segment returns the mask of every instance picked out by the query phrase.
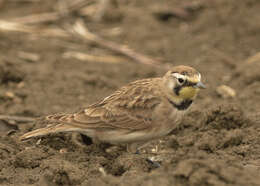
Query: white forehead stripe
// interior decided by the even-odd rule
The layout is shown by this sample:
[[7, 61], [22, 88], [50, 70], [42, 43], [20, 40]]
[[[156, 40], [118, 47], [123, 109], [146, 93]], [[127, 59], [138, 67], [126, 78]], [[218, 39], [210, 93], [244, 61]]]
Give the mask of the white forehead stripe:
[[172, 74], [175, 78], [179, 79], [177, 78], [187, 79], [187, 77], [190, 81], [194, 81], [197, 82], [201, 81], [201, 75], [198, 71], [198, 73], [192, 77], [188, 77], [184, 75], [178, 73], [174, 73]]
[[177, 78], [181, 78], [186, 79], [186, 76], [183, 75], [178, 73], [173, 73], [172, 75]]

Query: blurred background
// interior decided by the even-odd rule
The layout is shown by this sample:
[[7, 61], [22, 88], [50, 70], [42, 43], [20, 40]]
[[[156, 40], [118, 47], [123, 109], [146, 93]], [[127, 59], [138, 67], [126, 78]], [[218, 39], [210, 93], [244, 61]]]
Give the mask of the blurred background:
[[[14, 184], [19, 185], [108, 185], [112, 184], [133, 185], [139, 184], [164, 185], [181, 184], [192, 185], [260, 185], [259, 177], [260, 169], [260, 148], [259, 129], [260, 113], [260, 0], [252, 0], [123, 0], [0, 0], [0, 152], [0, 185]], [[162, 76], [170, 66], [183, 64], [195, 67], [202, 75], [203, 82], [207, 85], [207, 89], [202, 91], [184, 122], [171, 136], [153, 144], [150, 149], [145, 150], [146, 154], [141, 156], [131, 155], [122, 150], [109, 154], [92, 145], [81, 147], [74, 144], [70, 134], [60, 135], [44, 138], [42, 142], [34, 141], [23, 143], [17, 142], [17, 137], [27, 131], [43, 125], [33, 123], [34, 118], [58, 112], [74, 112], [104, 98], [123, 85], [138, 79]], [[155, 169], [143, 156], [156, 157], [162, 164], [161, 169]], [[84, 144], [84, 137], [77, 135], [78, 140]], [[38, 142], [37, 148], [30, 148]]]

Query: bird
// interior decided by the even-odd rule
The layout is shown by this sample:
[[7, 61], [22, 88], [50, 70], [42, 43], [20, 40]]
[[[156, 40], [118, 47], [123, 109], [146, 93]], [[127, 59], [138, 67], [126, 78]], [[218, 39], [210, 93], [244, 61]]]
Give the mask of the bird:
[[37, 129], [24, 134], [20, 138], [21, 141], [34, 137], [47, 135], [51, 133], [66, 132], [78, 132], [92, 138], [93, 142], [108, 143], [118, 145], [125, 144], [128, 152], [135, 153], [151, 141], [166, 136], [179, 125], [183, 117], [194, 101], [200, 89], [206, 88], [201, 79], [201, 74], [195, 69], [189, 66], [179, 65], [170, 68], [164, 76], [137, 80], [122, 87], [117, 90], [109, 96], [98, 102], [86, 107], [78, 112], [70, 114], [57, 114], [46, 116], [44, 120], [56, 123], [48, 125], [44, 128]]

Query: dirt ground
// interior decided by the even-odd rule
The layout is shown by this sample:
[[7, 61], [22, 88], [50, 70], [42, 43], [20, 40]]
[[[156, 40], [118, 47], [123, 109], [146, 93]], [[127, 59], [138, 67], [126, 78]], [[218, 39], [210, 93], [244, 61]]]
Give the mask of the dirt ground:
[[[100, 19], [89, 10], [84, 16], [77, 11], [72, 12], [58, 20], [41, 23], [41, 27], [55, 27], [64, 28], [80, 17], [91, 31], [107, 39], [129, 47], [140, 53], [173, 65], [183, 64], [193, 66], [201, 72], [203, 80], [207, 86], [206, 90], [201, 91], [193, 106], [181, 124], [168, 137], [155, 141], [142, 150], [141, 154], [131, 154], [126, 152], [124, 147], [117, 147], [93, 144], [88, 137], [77, 134], [66, 134], [62, 133], [21, 142], [17, 139], [26, 132], [44, 125], [39, 122], [20, 122], [9, 119], [0, 119], [0, 185], [39, 185], [43, 186], [70, 185], [148, 185], [152, 186], [159, 185], [234, 185], [238, 186], [253, 185], [260, 185], [260, 56], [256, 55], [260, 48], [260, 0], [254, 0], [199, 0], [188, 1], [168, 0], [123, 0], [113, 2], [104, 12]], [[64, 53], [76, 50], [86, 54], [106, 56], [121, 56], [114, 52], [103, 48], [96, 44], [81, 41], [72, 37], [63, 39], [52, 37], [41, 37], [19, 32], [0, 31], [0, 113], [6, 115], [30, 117], [35, 118], [59, 112], [74, 112], [107, 96], [121, 86], [136, 79], [161, 76], [166, 70], [148, 65], [140, 64], [125, 60], [115, 64], [80, 60], [75, 58], [68, 58]], [[10, 1], [2, 0], [0, 4], [0, 20], [7, 20], [37, 13], [57, 11], [61, 1], [45, 0], [14, 0]], [[236, 91], [235, 95], [219, 93], [218, 87], [222, 85], [226, 85]], [[89, 6], [98, 7], [97, 1], [91, 1]], [[151, 159], [162, 166], [158, 167], [146, 159]], [[29, 57], [23, 53], [35, 55]]]

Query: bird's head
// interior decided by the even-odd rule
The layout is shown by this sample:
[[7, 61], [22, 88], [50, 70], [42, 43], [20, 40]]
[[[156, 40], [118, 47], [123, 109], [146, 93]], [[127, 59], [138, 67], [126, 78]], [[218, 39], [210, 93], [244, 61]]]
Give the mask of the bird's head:
[[192, 103], [192, 101], [196, 98], [197, 94], [201, 88], [206, 88], [204, 84], [201, 81], [201, 76], [199, 72], [193, 68], [188, 66], [175, 66], [166, 73], [163, 78], [163, 84], [166, 95], [169, 101], [170, 101], [174, 104], [179, 105], [185, 102], [189, 102]]

